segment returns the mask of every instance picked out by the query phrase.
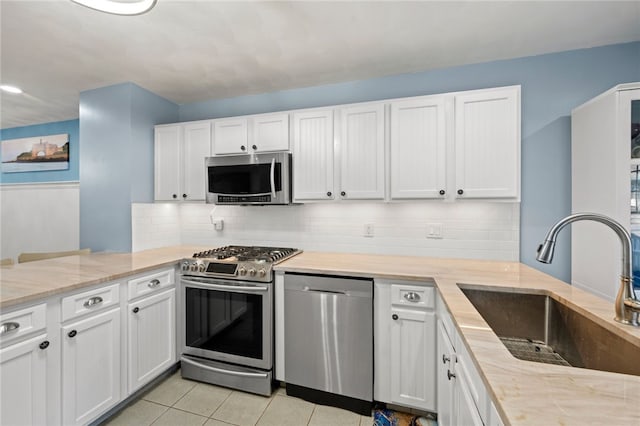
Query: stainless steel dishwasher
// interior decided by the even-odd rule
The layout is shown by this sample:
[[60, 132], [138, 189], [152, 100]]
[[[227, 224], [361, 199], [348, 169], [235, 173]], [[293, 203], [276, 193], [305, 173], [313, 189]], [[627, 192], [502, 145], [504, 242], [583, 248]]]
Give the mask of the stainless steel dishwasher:
[[284, 280], [285, 354], [285, 377], [287, 393], [316, 403], [337, 406], [370, 416], [373, 397], [373, 281], [369, 279], [349, 278], [287, 273]]

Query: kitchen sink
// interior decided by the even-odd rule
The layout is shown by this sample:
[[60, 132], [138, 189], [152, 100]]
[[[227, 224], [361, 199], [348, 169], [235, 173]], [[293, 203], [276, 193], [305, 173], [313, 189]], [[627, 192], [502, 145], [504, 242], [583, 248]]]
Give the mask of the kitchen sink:
[[495, 290], [479, 289], [466, 286], [459, 286], [465, 295], [514, 357], [524, 360], [640, 376], [640, 343], [633, 343], [615, 334], [581, 313], [545, 294], [531, 293], [518, 293]]

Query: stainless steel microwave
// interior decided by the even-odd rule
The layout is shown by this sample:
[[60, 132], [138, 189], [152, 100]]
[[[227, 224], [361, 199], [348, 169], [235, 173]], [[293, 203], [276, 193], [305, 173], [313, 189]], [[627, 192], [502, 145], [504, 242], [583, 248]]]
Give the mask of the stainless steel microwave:
[[206, 162], [206, 202], [221, 205], [279, 205], [291, 203], [291, 154], [287, 152], [276, 152], [278, 153], [248, 154], [214, 157], [207, 157]]

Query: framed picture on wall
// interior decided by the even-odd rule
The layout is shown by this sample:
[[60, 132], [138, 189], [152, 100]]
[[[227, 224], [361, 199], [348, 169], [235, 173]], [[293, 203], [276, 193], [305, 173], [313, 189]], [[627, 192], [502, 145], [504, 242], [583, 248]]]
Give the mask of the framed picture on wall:
[[58, 134], [56, 135], [50, 135], [16, 139], [5, 140], [1, 141], [2, 171], [4, 173], [60, 170], [65, 170], [69, 168], [69, 134]]

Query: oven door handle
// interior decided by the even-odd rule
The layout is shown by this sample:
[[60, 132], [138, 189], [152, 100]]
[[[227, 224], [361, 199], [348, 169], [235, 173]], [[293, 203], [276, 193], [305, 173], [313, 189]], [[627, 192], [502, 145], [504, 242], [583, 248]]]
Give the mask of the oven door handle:
[[221, 373], [231, 375], [246, 377], [256, 377], [265, 378], [269, 375], [266, 373], [256, 373], [246, 372], [232, 371], [218, 368], [210, 366], [197, 362], [191, 360], [184, 357], [181, 357], [180, 361], [206, 370], [218, 373]]
[[274, 199], [276, 198], [275, 181], [275, 157], [273, 157], [271, 163], [270, 174], [271, 194]]
[[240, 286], [230, 285], [216, 284], [204, 282], [194, 281], [185, 279], [181, 279], [182, 283], [204, 286], [208, 288], [225, 290], [238, 291], [259, 291], [264, 292], [268, 290], [268, 287], [262, 286]]

